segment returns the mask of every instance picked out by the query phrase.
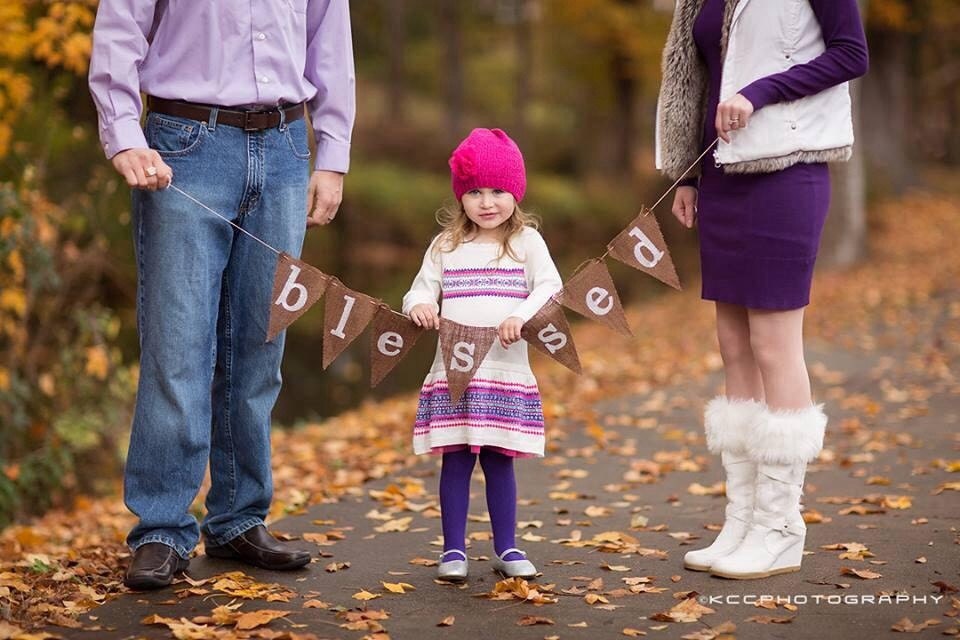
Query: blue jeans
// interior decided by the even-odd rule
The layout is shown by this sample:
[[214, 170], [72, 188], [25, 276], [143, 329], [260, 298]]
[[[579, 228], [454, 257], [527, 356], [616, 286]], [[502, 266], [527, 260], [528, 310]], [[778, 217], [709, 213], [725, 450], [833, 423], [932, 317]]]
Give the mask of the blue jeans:
[[[285, 335], [265, 343], [277, 255], [172, 189], [154, 192], [135, 190], [133, 196], [133, 232], [138, 271], [138, 323], [141, 353], [139, 385], [125, 474], [125, 504], [140, 519], [126, 540], [132, 549], [151, 542], [165, 543], [186, 558], [198, 542], [201, 529], [207, 541], [218, 545], [264, 522], [272, 497], [270, 454], [270, 416], [281, 386], [280, 367]], [[310, 171], [305, 119], [262, 131], [246, 132], [239, 128], [151, 113], [144, 124], [147, 141], [173, 169], [173, 184], [279, 250], [299, 257], [305, 230], [307, 185]], [[206, 498], [206, 514], [201, 527], [188, 510], [199, 490], [209, 461], [212, 485]]]

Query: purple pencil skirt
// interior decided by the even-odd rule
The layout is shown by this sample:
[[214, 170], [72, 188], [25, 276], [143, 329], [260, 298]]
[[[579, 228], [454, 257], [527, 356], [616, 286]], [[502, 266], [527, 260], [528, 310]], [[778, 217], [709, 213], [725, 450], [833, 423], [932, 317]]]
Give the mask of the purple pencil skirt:
[[698, 199], [698, 213], [703, 299], [734, 304], [756, 309], [783, 310], [801, 308], [809, 303], [812, 276], [823, 227], [829, 207], [830, 195], [829, 171], [826, 164], [798, 164], [776, 172], [761, 174], [726, 174], [714, 165], [712, 156], [704, 159]]

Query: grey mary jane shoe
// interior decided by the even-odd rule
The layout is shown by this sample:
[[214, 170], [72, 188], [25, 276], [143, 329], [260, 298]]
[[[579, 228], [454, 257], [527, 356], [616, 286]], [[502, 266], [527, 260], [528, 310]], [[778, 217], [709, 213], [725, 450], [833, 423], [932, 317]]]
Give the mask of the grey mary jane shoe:
[[[493, 569], [508, 577], [532, 578], [536, 576], [537, 572], [536, 568], [530, 561], [526, 559], [526, 554], [518, 549], [514, 548], [510, 548], [495, 557], [493, 561]], [[508, 561], [502, 559], [511, 553], [520, 553], [525, 559]]]
[[[468, 571], [468, 559], [465, 553], [458, 549], [452, 549], [443, 553], [440, 558], [440, 562], [437, 569], [437, 578], [449, 582], [461, 582], [465, 581]], [[458, 556], [463, 558], [444, 560], [447, 556]]]

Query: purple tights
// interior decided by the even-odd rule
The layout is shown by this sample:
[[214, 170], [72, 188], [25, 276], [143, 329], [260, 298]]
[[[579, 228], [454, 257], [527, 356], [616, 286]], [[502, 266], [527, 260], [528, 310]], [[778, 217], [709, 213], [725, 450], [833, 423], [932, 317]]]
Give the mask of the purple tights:
[[[479, 456], [467, 449], [443, 454], [439, 491], [445, 552], [456, 549], [465, 552], [466, 523], [469, 505], [471, 476], [478, 456], [486, 481], [486, 498], [492, 526], [495, 551], [498, 555], [515, 546], [516, 510], [516, 483], [512, 457], [482, 448]], [[503, 559], [508, 561], [523, 559], [520, 554], [510, 553]]]

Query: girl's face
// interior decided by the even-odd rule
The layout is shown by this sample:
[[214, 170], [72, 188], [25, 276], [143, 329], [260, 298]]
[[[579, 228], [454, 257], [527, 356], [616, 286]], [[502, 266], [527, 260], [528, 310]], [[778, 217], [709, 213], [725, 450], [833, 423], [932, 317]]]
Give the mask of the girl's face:
[[510, 193], [501, 189], [482, 188], [469, 191], [462, 196], [461, 202], [468, 218], [476, 225], [478, 230], [475, 238], [486, 239], [492, 239], [496, 237], [495, 230], [513, 215], [516, 205], [515, 197]]

